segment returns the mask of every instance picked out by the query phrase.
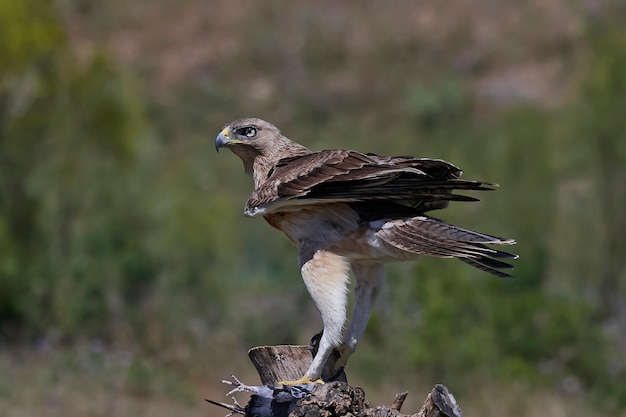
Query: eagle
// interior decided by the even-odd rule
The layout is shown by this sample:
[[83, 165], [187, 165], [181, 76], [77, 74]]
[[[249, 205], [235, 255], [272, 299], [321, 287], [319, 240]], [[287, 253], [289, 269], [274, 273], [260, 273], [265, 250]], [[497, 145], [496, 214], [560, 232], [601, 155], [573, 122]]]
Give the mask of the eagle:
[[[313, 151], [285, 137], [275, 125], [257, 118], [242, 118], [225, 125], [216, 138], [215, 149], [228, 148], [242, 160], [245, 171], [254, 180], [254, 189], [245, 206], [244, 215], [251, 217], [262, 216], [271, 226], [283, 232], [297, 248], [302, 278], [321, 315], [323, 329], [317, 352], [305, 374], [297, 381], [281, 381], [285, 384], [321, 383], [322, 370], [334, 348], [341, 354], [337, 367], [344, 367], [362, 336], [383, 283], [385, 263], [416, 260], [424, 255], [443, 258], [455, 258], [498, 277], [510, 277], [508, 270], [513, 267], [506, 259], [516, 259], [517, 255], [496, 249], [489, 245], [513, 245], [515, 240], [492, 236], [449, 224], [425, 213], [447, 207], [450, 201], [479, 201], [475, 198], [456, 192], [494, 190], [498, 184], [460, 179], [462, 170], [444, 160], [403, 156], [384, 156], [344, 149]], [[350, 323], [344, 335], [350, 274], [354, 277], [354, 306]]]

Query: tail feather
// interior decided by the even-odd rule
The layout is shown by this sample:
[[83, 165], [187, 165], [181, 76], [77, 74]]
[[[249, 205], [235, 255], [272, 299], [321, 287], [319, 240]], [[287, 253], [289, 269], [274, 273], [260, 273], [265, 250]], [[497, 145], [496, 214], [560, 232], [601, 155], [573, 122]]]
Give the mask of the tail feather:
[[[483, 262], [483, 259], [465, 258], [458, 258], [462, 261], [474, 267], [489, 273], [496, 276], [503, 278], [514, 278], [514, 276], [497, 268], [506, 268], [511, 269], [514, 267], [508, 264], [504, 264], [508, 266], [493, 267], [495, 266], [488, 265], [488, 262]], [[492, 259], [486, 258], [490, 261], [494, 261]]]
[[392, 220], [386, 223], [377, 233], [379, 237], [396, 248], [419, 255], [425, 255], [449, 258], [457, 258], [466, 263], [487, 272], [500, 277], [512, 277], [509, 273], [502, 271], [502, 269], [512, 269], [514, 266], [498, 259], [517, 259], [516, 254], [494, 249], [486, 245], [510, 245], [515, 244], [514, 240], [501, 238], [473, 231], [448, 224], [440, 220], [425, 216], [419, 216], [411, 218]]
[[[489, 256], [497, 258], [504, 258], [517, 259], [519, 256], [516, 254], [504, 251], [494, 249], [482, 244], [473, 244], [476, 246], [482, 248], [487, 251], [489, 251]], [[502, 240], [499, 242], [507, 242], [505, 243], [494, 243], [497, 244], [502, 244], [511, 245], [517, 243], [513, 240]]]

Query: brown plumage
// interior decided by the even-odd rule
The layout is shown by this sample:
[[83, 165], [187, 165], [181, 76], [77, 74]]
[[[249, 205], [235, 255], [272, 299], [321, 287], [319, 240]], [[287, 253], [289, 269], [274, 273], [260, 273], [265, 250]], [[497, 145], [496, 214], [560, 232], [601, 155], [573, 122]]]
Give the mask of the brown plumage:
[[[252, 118], [236, 120], [225, 126], [216, 139], [216, 149], [227, 147], [241, 158], [246, 172], [253, 177], [255, 187], [243, 211], [248, 216], [261, 215], [274, 227], [284, 232], [298, 248], [302, 277], [321, 314], [324, 328], [317, 355], [307, 373], [300, 382], [319, 379], [325, 362], [334, 347], [341, 351], [345, 361], [354, 350], [364, 330], [374, 301], [384, 278], [383, 264], [388, 262], [414, 260], [421, 255], [459, 259], [475, 267], [500, 277], [510, 277], [505, 270], [513, 267], [501, 259], [517, 256], [488, 246], [515, 244], [513, 240], [500, 238], [453, 226], [425, 214], [429, 211], [446, 207], [450, 201], [478, 201], [473, 197], [456, 193], [467, 190], [493, 190], [497, 184], [459, 179], [463, 171], [449, 163], [436, 159], [405, 157], [388, 157], [341, 149], [313, 152], [283, 136], [275, 126], [262, 120]], [[341, 336], [346, 315], [347, 287], [350, 268], [356, 280], [354, 313], [350, 326], [342, 342]]]

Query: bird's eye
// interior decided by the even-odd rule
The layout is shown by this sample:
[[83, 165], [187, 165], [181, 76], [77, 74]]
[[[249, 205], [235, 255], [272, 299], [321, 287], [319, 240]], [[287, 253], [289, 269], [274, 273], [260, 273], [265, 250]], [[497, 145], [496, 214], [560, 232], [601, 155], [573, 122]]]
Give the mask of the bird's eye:
[[249, 127], [247, 127], [241, 128], [239, 131], [240, 134], [245, 136], [249, 138], [251, 138], [255, 136], [257, 132], [256, 128], [247, 126]]

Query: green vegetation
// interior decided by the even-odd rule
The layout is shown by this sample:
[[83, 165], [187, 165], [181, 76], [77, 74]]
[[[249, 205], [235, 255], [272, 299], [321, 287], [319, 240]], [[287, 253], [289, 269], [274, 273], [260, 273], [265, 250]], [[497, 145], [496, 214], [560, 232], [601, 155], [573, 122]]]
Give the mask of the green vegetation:
[[[105, 19], [116, 19], [117, 2], [96, 11], [83, 2], [21, 1], [0, 1], [0, 346], [16, 352], [39, 348], [75, 352], [58, 356], [51, 369], [89, 370], [135, 397], [171, 395], [188, 404], [196, 394], [184, 381], [219, 380], [224, 372], [239, 372], [247, 348], [259, 344], [302, 343], [319, 330], [316, 313], [300, 280], [293, 248], [263, 222], [243, 218], [242, 207], [251, 186], [233, 154], [215, 155], [212, 140], [223, 124], [241, 115], [257, 115], [276, 122], [287, 135], [316, 149], [342, 146], [386, 154], [411, 154], [443, 158], [463, 167], [466, 177], [498, 181], [502, 187], [476, 204], [458, 204], [437, 215], [451, 221], [518, 240], [517, 280], [496, 280], [455, 261], [425, 260], [415, 266], [390, 266], [386, 305], [373, 317], [359, 352], [350, 364], [364, 384], [409, 372], [417, 374], [424, 385], [442, 381], [468, 399], [476, 381], [498, 381], [516, 391], [521, 384], [598, 401], [605, 410], [626, 409], [624, 344], [626, 292], [626, 57], [626, 15], [615, 7], [609, 17], [589, 17], [579, 40], [557, 52], [579, 73], [561, 103], [549, 107], [532, 101], [489, 107], [476, 98], [471, 70], [455, 70], [447, 58], [434, 59], [416, 43], [382, 35], [358, 53], [337, 39], [350, 36], [347, 27], [326, 25], [317, 14], [292, 17], [302, 28], [297, 48], [267, 29], [262, 22], [282, 22], [274, 4], [250, 22], [243, 36], [246, 49], [212, 70], [210, 75], [172, 83], [166, 95], [138, 65], [121, 65], [102, 41], [80, 55], [68, 27], [76, 19], [94, 23], [95, 31], [109, 30]], [[13, 393], [0, 377], [0, 404]], [[345, 73], [359, 72], [360, 88], [354, 88]], [[462, 50], [462, 38], [452, 37], [449, 51]], [[0, 359], [0, 372], [19, 372]], [[40, 377], [45, 385], [56, 378], [49, 371]], [[130, 358], [122, 360], [114, 352], [127, 352]]]

